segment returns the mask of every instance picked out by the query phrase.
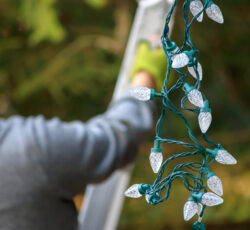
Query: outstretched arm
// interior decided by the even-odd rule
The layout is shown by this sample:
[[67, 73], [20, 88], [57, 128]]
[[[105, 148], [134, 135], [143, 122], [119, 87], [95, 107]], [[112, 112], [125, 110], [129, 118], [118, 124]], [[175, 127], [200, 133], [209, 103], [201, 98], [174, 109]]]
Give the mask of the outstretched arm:
[[[43, 184], [47, 188], [51, 188], [56, 190], [55, 192], [62, 196], [71, 197], [80, 192], [83, 188], [85, 184], [98, 182], [104, 179], [111, 174], [114, 170], [127, 164], [135, 158], [137, 149], [140, 142], [152, 126], [153, 112], [153, 106], [152, 102], [147, 103], [137, 101], [128, 95], [124, 95], [121, 99], [111, 104], [107, 112], [92, 119], [85, 123], [77, 121], [73, 122], [63, 122], [58, 119], [46, 120], [41, 116], [28, 118], [14, 117], [1, 122], [2, 139], [4, 140], [2, 149], [12, 161], [17, 174], [22, 170], [28, 173], [27, 177], [31, 176], [38, 183], [46, 178], [47, 182]], [[154, 87], [154, 81], [148, 73], [141, 71], [135, 77], [132, 83], [133, 86], [141, 86]]]
[[[48, 147], [44, 163], [46, 169], [49, 173], [49, 177], [53, 179], [63, 190], [77, 193], [82, 189], [84, 184], [98, 182], [104, 179], [108, 176], [116, 169], [124, 166], [132, 161], [136, 156], [137, 149], [140, 143], [152, 126], [153, 118], [153, 106], [152, 102], [147, 103], [136, 100], [128, 95], [124, 95], [120, 100], [113, 103], [110, 107], [107, 112], [90, 120], [85, 124], [80, 122], [64, 123], [58, 120], [46, 121], [43, 126], [44, 132], [48, 134], [45, 138], [47, 142], [46, 147]], [[131, 86], [138, 86], [155, 87], [154, 79], [147, 72], [141, 71], [135, 77]]]

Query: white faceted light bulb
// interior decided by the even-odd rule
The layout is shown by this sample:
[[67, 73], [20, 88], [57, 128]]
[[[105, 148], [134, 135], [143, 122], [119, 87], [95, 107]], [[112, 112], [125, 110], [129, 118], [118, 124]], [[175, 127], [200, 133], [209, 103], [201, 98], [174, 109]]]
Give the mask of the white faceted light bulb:
[[215, 4], [211, 4], [206, 10], [206, 13], [209, 18], [221, 24], [225, 23], [224, 22], [224, 19], [221, 11], [219, 7]]
[[167, 50], [169, 53], [170, 51], [172, 55], [171, 59], [173, 62], [174, 57], [178, 54], [175, 54], [178, 50], [179, 49], [175, 42], [172, 42], [168, 37], [166, 40]]
[[217, 152], [215, 159], [218, 162], [222, 164], [233, 165], [231, 164], [236, 164], [237, 162], [237, 160], [229, 153], [225, 150], [223, 149], [219, 149]]
[[209, 108], [209, 104], [208, 100], [205, 100], [204, 103], [204, 107], [200, 109], [200, 112], [198, 116], [198, 120], [200, 128], [202, 132], [202, 133], [206, 133], [206, 132], [210, 126], [210, 125], [212, 121], [211, 109]]
[[139, 100], [143, 101], [147, 101], [151, 99], [151, 89], [150, 89], [146, 87], [138, 87], [134, 88], [131, 88], [130, 91], [130, 95], [134, 97]]
[[217, 195], [222, 196], [223, 194], [223, 189], [221, 180], [215, 175], [214, 175], [210, 177], [209, 177], [207, 181], [207, 184], [210, 190], [216, 193]]
[[175, 55], [174, 56], [172, 59], [173, 60], [172, 67], [173, 68], [181, 68], [185, 66], [189, 63], [189, 58], [187, 54], [183, 52], [184, 53], [182, 53]]
[[190, 91], [187, 96], [189, 101], [194, 105], [199, 107], [202, 108], [204, 103], [203, 100], [203, 98], [201, 92], [196, 89], [194, 89]]
[[190, 220], [198, 211], [199, 209], [198, 203], [197, 203], [193, 201], [190, 200], [185, 203], [183, 211], [184, 219], [186, 221]]
[[211, 112], [200, 112], [198, 116], [198, 120], [200, 128], [202, 133], [206, 133], [208, 129], [209, 128], [212, 121], [212, 117]]
[[134, 184], [125, 191], [124, 195], [131, 198], [138, 198], [142, 196], [139, 192], [138, 187], [139, 189], [139, 184]]
[[201, 108], [205, 107], [204, 106], [204, 103], [203, 98], [201, 92], [194, 87], [191, 87], [188, 83], [184, 83], [183, 90], [186, 94], [188, 98], [188, 99], [192, 104]]
[[160, 149], [159, 150], [155, 149], [153, 149], [152, 148], [151, 153], [149, 158], [151, 167], [154, 173], [158, 173], [158, 171], [159, 171], [163, 161], [163, 157], [162, 153]]
[[[178, 51], [179, 47], [177, 47], [172, 51], [170, 52], [175, 53]], [[173, 56], [171, 58], [172, 62], [173, 61], [176, 55], [179, 55], [177, 54], [173, 54]]]
[[201, 199], [201, 203], [207, 206], [213, 206], [218, 205], [222, 203], [223, 203], [223, 199], [215, 194], [210, 192], [205, 193], [203, 194]]
[[[197, 64], [197, 70], [199, 75], [199, 79], [201, 82], [202, 78], [202, 67], [200, 63]], [[191, 75], [196, 79], [197, 79], [196, 73], [195, 72], [194, 67], [188, 67], [188, 70]]]
[[[195, 16], [202, 11], [203, 7], [203, 5], [201, 1], [199, 0], [193, 0], [190, 4], [190, 10], [193, 15], [194, 16]], [[202, 22], [203, 18], [203, 13], [201, 13], [201, 14], [197, 19], [198, 22]]]

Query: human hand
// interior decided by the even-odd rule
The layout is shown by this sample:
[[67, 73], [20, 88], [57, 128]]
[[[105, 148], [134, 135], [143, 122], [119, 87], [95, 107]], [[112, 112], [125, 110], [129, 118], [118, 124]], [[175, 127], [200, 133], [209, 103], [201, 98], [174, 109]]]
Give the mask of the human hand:
[[[138, 83], [141, 84], [138, 79], [138, 73], [140, 77], [140, 80], [142, 80], [142, 77], [146, 77], [148, 81], [143, 81], [149, 83], [152, 87], [150, 88], [155, 88], [156, 85], [157, 90], [161, 90], [163, 83], [165, 79], [167, 67], [167, 59], [165, 55], [163, 50], [160, 48], [152, 50], [147, 42], [141, 42], [138, 47], [137, 53], [134, 65], [131, 72], [132, 84], [134, 86], [139, 86]], [[151, 76], [152, 80], [149, 79], [149, 76]], [[153, 80], [156, 83], [152, 83]]]

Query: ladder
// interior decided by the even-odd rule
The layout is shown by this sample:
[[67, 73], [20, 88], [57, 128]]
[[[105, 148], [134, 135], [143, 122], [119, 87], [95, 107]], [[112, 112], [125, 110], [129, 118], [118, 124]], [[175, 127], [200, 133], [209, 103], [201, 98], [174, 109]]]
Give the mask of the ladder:
[[[115, 172], [106, 180], [102, 183], [95, 185], [88, 185], [86, 189], [84, 203], [79, 215], [78, 220], [79, 225], [78, 230], [116, 230], [121, 211], [124, 198], [123, 194], [128, 185], [133, 166], [131, 165]], [[124, 57], [122, 65], [112, 100], [117, 100], [129, 86], [129, 75], [133, 64], [138, 42], [142, 40], [147, 40], [152, 48], [159, 47], [160, 43], [160, 38], [165, 21], [165, 16], [174, 0], [138, 0], [138, 6], [131, 32]]]

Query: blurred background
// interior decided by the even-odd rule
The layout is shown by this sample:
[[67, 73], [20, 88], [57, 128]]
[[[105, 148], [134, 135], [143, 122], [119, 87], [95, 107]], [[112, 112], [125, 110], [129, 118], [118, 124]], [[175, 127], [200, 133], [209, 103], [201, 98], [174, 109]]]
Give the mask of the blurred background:
[[[48, 119], [57, 116], [66, 121], [70, 121], [75, 119], [85, 121], [95, 115], [104, 112], [110, 101], [120, 67], [131, 25], [137, 5], [135, 0], [23, 0], [0, 0], [0, 114], [2, 118], [17, 114], [25, 116], [44, 114]], [[250, 149], [250, 108], [249, 104], [250, 96], [250, 73], [249, 58], [250, 48], [249, 42], [250, 36], [250, 5], [248, 0], [217, 1], [224, 15], [225, 22], [222, 26], [205, 17], [202, 24], [194, 23], [191, 33], [195, 46], [201, 51], [199, 60], [203, 67], [204, 74], [202, 89], [210, 101], [213, 112], [213, 122], [207, 134], [212, 139], [221, 144], [238, 159], [238, 165], [232, 166], [214, 165], [213, 170], [222, 180], [224, 188], [224, 205], [206, 209], [204, 220], [208, 229], [246, 230], [250, 228]], [[177, 181], [172, 188], [171, 195], [168, 201], [154, 207], [150, 206], [142, 199], [126, 199], [119, 224], [118, 230], [176, 229], [181, 230], [190, 229], [191, 223], [185, 223], [182, 214], [183, 206], [188, 196], [181, 182]], [[150, 139], [141, 148], [132, 178], [131, 184], [143, 182], [151, 184], [155, 178], [147, 161], [152, 141]], [[188, 139], [182, 122], [170, 115], [167, 124], [166, 135], [178, 139]], [[184, 26], [179, 6], [176, 16], [172, 39], [178, 44], [182, 43]], [[199, 136], [199, 128], [195, 117], [189, 113], [185, 113], [193, 125], [194, 133]], [[165, 155], [177, 153], [180, 149], [170, 145], [165, 150]]]

